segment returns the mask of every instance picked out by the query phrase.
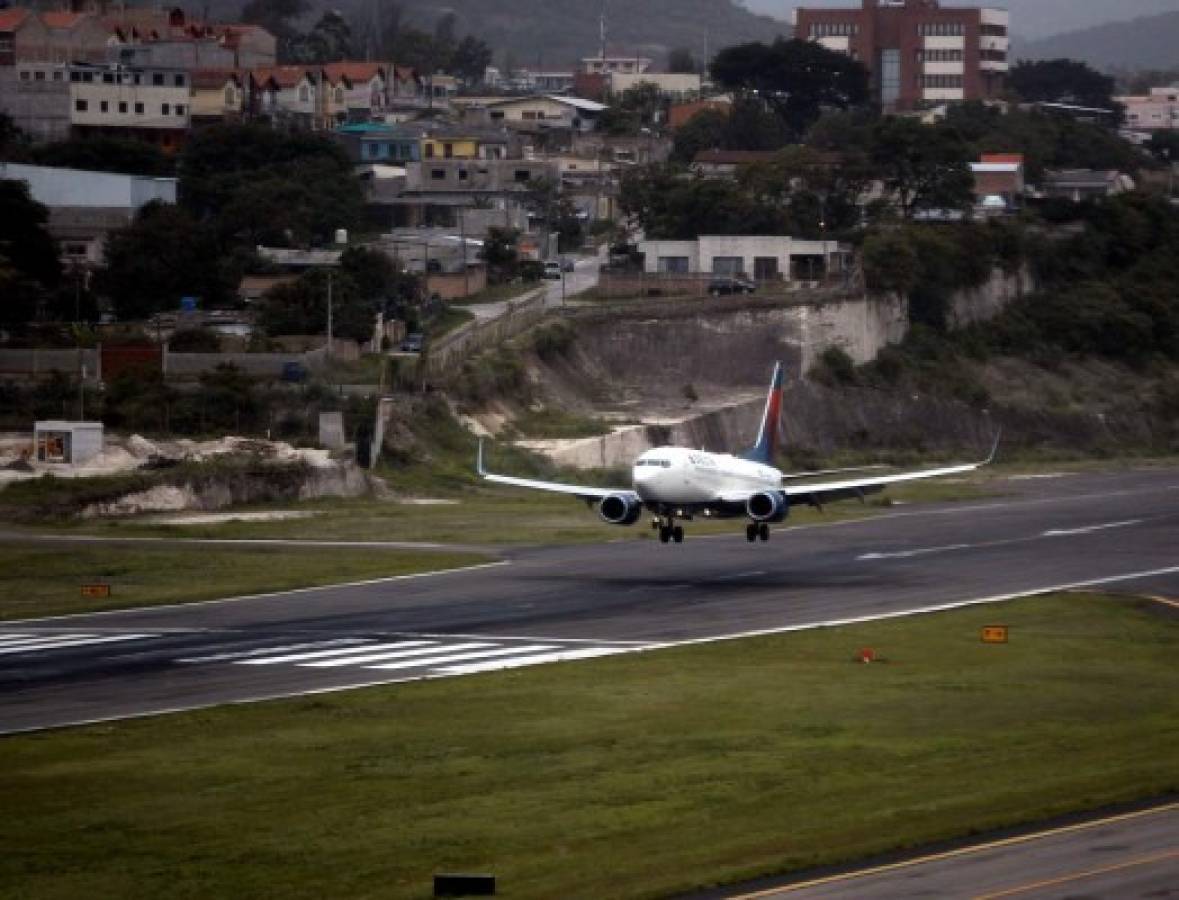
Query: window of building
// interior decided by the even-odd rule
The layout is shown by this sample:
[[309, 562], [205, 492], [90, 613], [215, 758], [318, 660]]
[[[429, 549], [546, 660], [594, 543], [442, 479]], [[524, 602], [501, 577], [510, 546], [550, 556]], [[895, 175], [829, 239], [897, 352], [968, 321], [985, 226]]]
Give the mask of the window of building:
[[491, 110], [488, 117], [492, 120], [504, 120], [504, 110]]
[[937, 74], [933, 75], [925, 75], [922, 82], [924, 87], [928, 89], [954, 89], [963, 87], [963, 76], [959, 75], [946, 75]]
[[152, 80], [153, 86], [164, 86], [164, 77], [163, 73], [153, 73]]
[[184, 74], [174, 74], [174, 86], [181, 87], [185, 86], [185, 78]]
[[712, 273], [716, 275], [739, 275], [743, 270], [743, 258], [739, 256], [718, 256], [712, 258]]
[[452, 143], [447, 142], [443, 144], [443, 158], [453, 158], [454, 154], [454, 149]]
[[815, 23], [810, 26], [810, 37], [817, 38], [832, 36], [843, 36], [848, 37], [857, 35], [859, 31], [859, 24], [848, 22], [834, 22], [830, 23]]
[[522, 120], [536, 120], [538, 116], [537, 112], [533, 111], [522, 111]]
[[343, 87], [337, 87], [335, 94], [336, 104], [344, 104], [344, 95], [345, 93]]
[[224, 95], [224, 105], [230, 107], [234, 106], [236, 98], [236, 92], [232, 86], [227, 86]]
[[34, 80], [39, 81], [45, 81], [45, 72], [42, 70], [38, 70], [34, 72]]
[[30, 80], [30, 72], [26, 70], [21, 70], [20, 75], [20, 80], [26, 81]]
[[54, 70], [53, 75], [53, 81], [63, 81], [63, 72], [60, 70]]
[[75, 110], [79, 112], [84, 112], [88, 110], [88, 101], [83, 99], [76, 99], [75, 102]]
[[1002, 25], [992, 24], [982, 24], [980, 28], [980, 33], [985, 36], [998, 37], [1005, 37], [1009, 34], [1006, 27]]
[[166, 116], [170, 114], [170, 104], [164, 102], [161, 106], [161, 115]]
[[186, 110], [186, 106], [183, 104], [175, 104], [175, 116], [181, 116], [185, 115]]
[[118, 109], [119, 113], [126, 114], [128, 111], [128, 103], [124, 101], [120, 101], [118, 105]]
[[105, 113], [109, 113], [109, 102], [103, 99], [100, 103], [100, 112]]
[[685, 256], [660, 256], [658, 259], [658, 271], [662, 273], [675, 274], [689, 274], [689, 257]]
[[901, 79], [900, 50], [896, 49], [883, 49], [880, 54], [880, 97], [882, 105], [886, 107], [895, 106], [900, 97]]
[[525, 183], [531, 179], [531, 172], [526, 169], [517, 169], [514, 173], [514, 181], [518, 183]]
[[76, 83], [81, 80], [81, 73], [76, 71], [70, 71], [70, 81]]
[[63, 244], [63, 252], [66, 256], [75, 257], [85, 257], [87, 254], [87, 246], [83, 243], [71, 243]]
[[431, 159], [435, 157], [435, 148], [433, 143], [426, 143], [424, 146], [425, 152], [425, 156], [427, 159]]
[[107, 84], [114, 84], [114, 73], [107, 72], [103, 74], [103, 82]]
[[961, 23], [949, 22], [926, 22], [918, 24], [917, 28], [919, 36], [960, 36], [964, 35], [964, 25]]
[[93, 73], [88, 71], [82, 73], [82, 81], [85, 83], [93, 83]]
[[134, 111], [136, 115], [143, 115], [145, 110], [143, 102], [134, 102]]
[[302, 85], [299, 89], [298, 96], [300, 102], [308, 102], [310, 99], [310, 92], [308, 86]]
[[469, 177], [469, 171], [465, 169], [458, 169], [458, 179], [461, 181], [467, 181]]
[[446, 176], [446, 170], [442, 168], [431, 169], [431, 180], [445, 180]]
[[754, 278], [758, 280], [772, 280], [777, 278], [779, 273], [778, 264], [778, 259], [775, 257], [754, 257]]

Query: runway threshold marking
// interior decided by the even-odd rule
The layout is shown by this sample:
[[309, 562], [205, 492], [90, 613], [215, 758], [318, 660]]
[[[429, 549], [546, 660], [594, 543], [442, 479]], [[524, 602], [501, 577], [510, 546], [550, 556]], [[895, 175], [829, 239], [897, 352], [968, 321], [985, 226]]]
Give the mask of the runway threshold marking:
[[735, 896], [732, 900], [758, 900], [843, 881], [850, 881], [934, 862], [967, 856], [1085, 830], [1179, 810], [1179, 801], [1155, 807], [1106, 817], [978, 844], [891, 863], [880, 865]]
[[25, 634], [0, 633], [0, 656], [12, 655], [61, 649], [79, 648], [95, 645], [146, 639], [158, 636], [151, 633], [139, 633], [108, 635], [88, 633], [64, 633], [33, 635]]
[[1145, 857], [1049, 879], [1033, 882], [996, 892], [976, 896], [973, 900], [997, 900], [1001, 898], [1015, 896], [1044, 888], [1066, 884], [1121, 870], [1159, 863], [1172, 859], [1179, 859], [1179, 850], [1171, 850]]

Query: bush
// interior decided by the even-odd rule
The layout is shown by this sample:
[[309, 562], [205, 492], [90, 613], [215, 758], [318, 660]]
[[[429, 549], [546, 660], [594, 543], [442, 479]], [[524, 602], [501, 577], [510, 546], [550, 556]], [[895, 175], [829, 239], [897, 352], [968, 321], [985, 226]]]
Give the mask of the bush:
[[532, 339], [533, 349], [540, 358], [546, 361], [550, 361], [564, 356], [572, 345], [574, 340], [574, 331], [566, 322], [556, 322], [539, 328], [534, 333]]
[[807, 375], [813, 380], [829, 386], [856, 384], [857, 380], [854, 360], [841, 348], [834, 345], [824, 350], [820, 355], [818, 361]]

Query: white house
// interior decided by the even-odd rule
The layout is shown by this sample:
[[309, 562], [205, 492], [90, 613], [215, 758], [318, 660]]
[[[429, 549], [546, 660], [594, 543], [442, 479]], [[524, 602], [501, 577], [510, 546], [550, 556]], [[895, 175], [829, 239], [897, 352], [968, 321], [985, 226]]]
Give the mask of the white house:
[[639, 242], [639, 251], [644, 254], [644, 272], [651, 274], [703, 274], [751, 277], [759, 281], [816, 281], [825, 272], [842, 271], [848, 264], [851, 249], [834, 241], [815, 241], [799, 240], [786, 236], [743, 236], [703, 236], [691, 241], [648, 240]]

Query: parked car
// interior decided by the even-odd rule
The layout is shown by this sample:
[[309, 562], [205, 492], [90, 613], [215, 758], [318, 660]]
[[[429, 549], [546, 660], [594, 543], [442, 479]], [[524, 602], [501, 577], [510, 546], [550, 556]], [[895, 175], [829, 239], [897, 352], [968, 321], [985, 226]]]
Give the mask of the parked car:
[[544, 263], [543, 274], [543, 278], [550, 280], [561, 280], [563, 276], [562, 271], [562, 267], [560, 263], [556, 261], [548, 261]]
[[423, 335], [420, 333], [409, 333], [400, 345], [400, 351], [405, 352], [420, 353], [423, 346]]
[[753, 294], [756, 290], [756, 285], [753, 281], [737, 276], [719, 276], [714, 278], [709, 282], [708, 293], [713, 296], [740, 294]]

